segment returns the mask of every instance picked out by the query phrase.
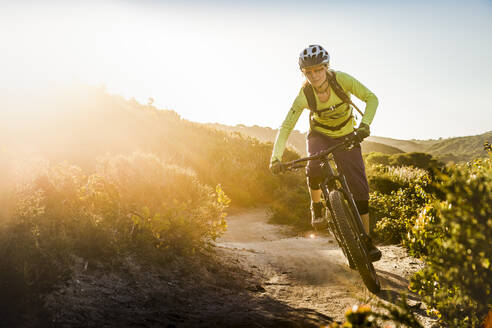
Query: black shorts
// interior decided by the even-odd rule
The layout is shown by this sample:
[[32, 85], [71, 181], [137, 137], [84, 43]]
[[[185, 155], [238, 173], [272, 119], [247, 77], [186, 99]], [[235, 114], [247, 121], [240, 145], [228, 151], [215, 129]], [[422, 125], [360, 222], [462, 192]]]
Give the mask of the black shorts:
[[[333, 154], [335, 161], [339, 170], [341, 170], [347, 181], [348, 186], [353, 195], [354, 200], [369, 200], [369, 188], [366, 176], [364, 162], [362, 157], [360, 144], [350, 150], [337, 149]], [[307, 150], [308, 156], [312, 156], [321, 151], [341, 143], [346, 136], [338, 138], [329, 137], [316, 131], [312, 131], [308, 133], [307, 142]], [[320, 160], [316, 160], [312, 161], [309, 161], [306, 167], [306, 175], [309, 177], [317, 177], [321, 176]]]

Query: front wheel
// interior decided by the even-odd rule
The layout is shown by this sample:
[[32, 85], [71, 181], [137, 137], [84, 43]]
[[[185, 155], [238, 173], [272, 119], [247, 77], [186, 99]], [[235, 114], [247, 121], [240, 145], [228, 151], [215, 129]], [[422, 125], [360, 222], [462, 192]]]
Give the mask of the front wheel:
[[368, 257], [359, 238], [356, 237], [354, 231], [351, 227], [350, 222], [355, 222], [355, 218], [346, 200], [341, 192], [337, 190], [332, 190], [329, 194], [329, 199], [334, 215], [333, 221], [339, 233], [341, 238], [345, 245], [346, 251], [350, 254], [345, 254], [352, 259], [368, 290], [374, 293], [378, 293], [381, 287], [373, 265], [371, 261]]

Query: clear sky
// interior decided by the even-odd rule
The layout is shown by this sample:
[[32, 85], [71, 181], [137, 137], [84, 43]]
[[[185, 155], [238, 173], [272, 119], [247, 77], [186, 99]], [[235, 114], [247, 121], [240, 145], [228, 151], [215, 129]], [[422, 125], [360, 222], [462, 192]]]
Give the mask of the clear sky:
[[[108, 91], [144, 102], [152, 96], [157, 107], [172, 109], [191, 121], [268, 126], [275, 128], [280, 125], [303, 82], [297, 63], [300, 51], [309, 44], [321, 44], [330, 52], [332, 68], [346, 72], [358, 79], [378, 96], [380, 104], [371, 128], [374, 135], [405, 139], [421, 139], [479, 134], [492, 129], [491, 101], [492, 89], [492, 1], [486, 1], [257, 1], [101, 1], [11, 1], [0, 1], [0, 87], [4, 90], [26, 90], [52, 84], [77, 84], [106, 85]], [[303, 132], [308, 128], [307, 110], [295, 127]]]

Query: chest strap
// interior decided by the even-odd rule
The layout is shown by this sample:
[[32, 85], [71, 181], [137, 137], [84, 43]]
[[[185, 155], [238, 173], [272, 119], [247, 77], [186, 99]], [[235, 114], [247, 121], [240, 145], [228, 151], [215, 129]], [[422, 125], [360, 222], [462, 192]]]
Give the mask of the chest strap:
[[344, 102], [341, 102], [341, 103], [322, 109], [318, 110], [314, 110], [315, 113], [320, 114], [327, 111], [332, 111], [339, 107], [340, 106], [344, 104]]
[[314, 119], [313, 114], [313, 112], [311, 112], [310, 115], [310, 128], [312, 129], [317, 126], [327, 130], [334, 131], [340, 130], [342, 128], [349, 122], [352, 120], [353, 116], [352, 114], [345, 120], [341, 123], [335, 126], [329, 126], [321, 123]]

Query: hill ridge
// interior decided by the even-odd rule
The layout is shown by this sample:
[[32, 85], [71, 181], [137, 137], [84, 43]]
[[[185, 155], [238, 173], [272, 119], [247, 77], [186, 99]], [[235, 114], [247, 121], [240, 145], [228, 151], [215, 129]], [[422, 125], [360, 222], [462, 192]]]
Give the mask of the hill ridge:
[[[416, 152], [427, 153], [444, 162], [463, 162], [479, 157], [485, 157], [486, 153], [483, 149], [483, 144], [487, 141], [492, 143], [492, 130], [484, 133], [476, 135], [445, 138], [424, 140], [414, 139], [407, 140], [376, 136], [369, 136], [362, 144], [362, 153], [379, 152], [391, 155], [392, 154], [408, 152]], [[240, 133], [246, 136], [253, 137], [263, 142], [274, 142], [278, 129], [274, 129], [269, 127], [253, 126], [248, 126], [241, 124], [235, 126], [231, 126], [217, 123], [205, 123], [206, 126], [231, 133]], [[305, 144], [306, 134], [297, 130], [293, 130], [287, 142], [287, 147], [293, 150], [302, 156], [306, 156]]]
[[[206, 126], [231, 133], [241, 133], [242, 135], [255, 138], [262, 142], [274, 142], [278, 131], [279, 130], [268, 127], [261, 127], [256, 125], [251, 127], [240, 124], [232, 126], [216, 123], [205, 123]], [[368, 140], [364, 140], [361, 145], [363, 153], [375, 152], [379, 152], [387, 154], [392, 154], [403, 153], [404, 151], [397, 147], [381, 143]], [[306, 156], [306, 137], [307, 133], [303, 133], [297, 130], [293, 130], [287, 142], [287, 147], [298, 153], [300, 156]]]

